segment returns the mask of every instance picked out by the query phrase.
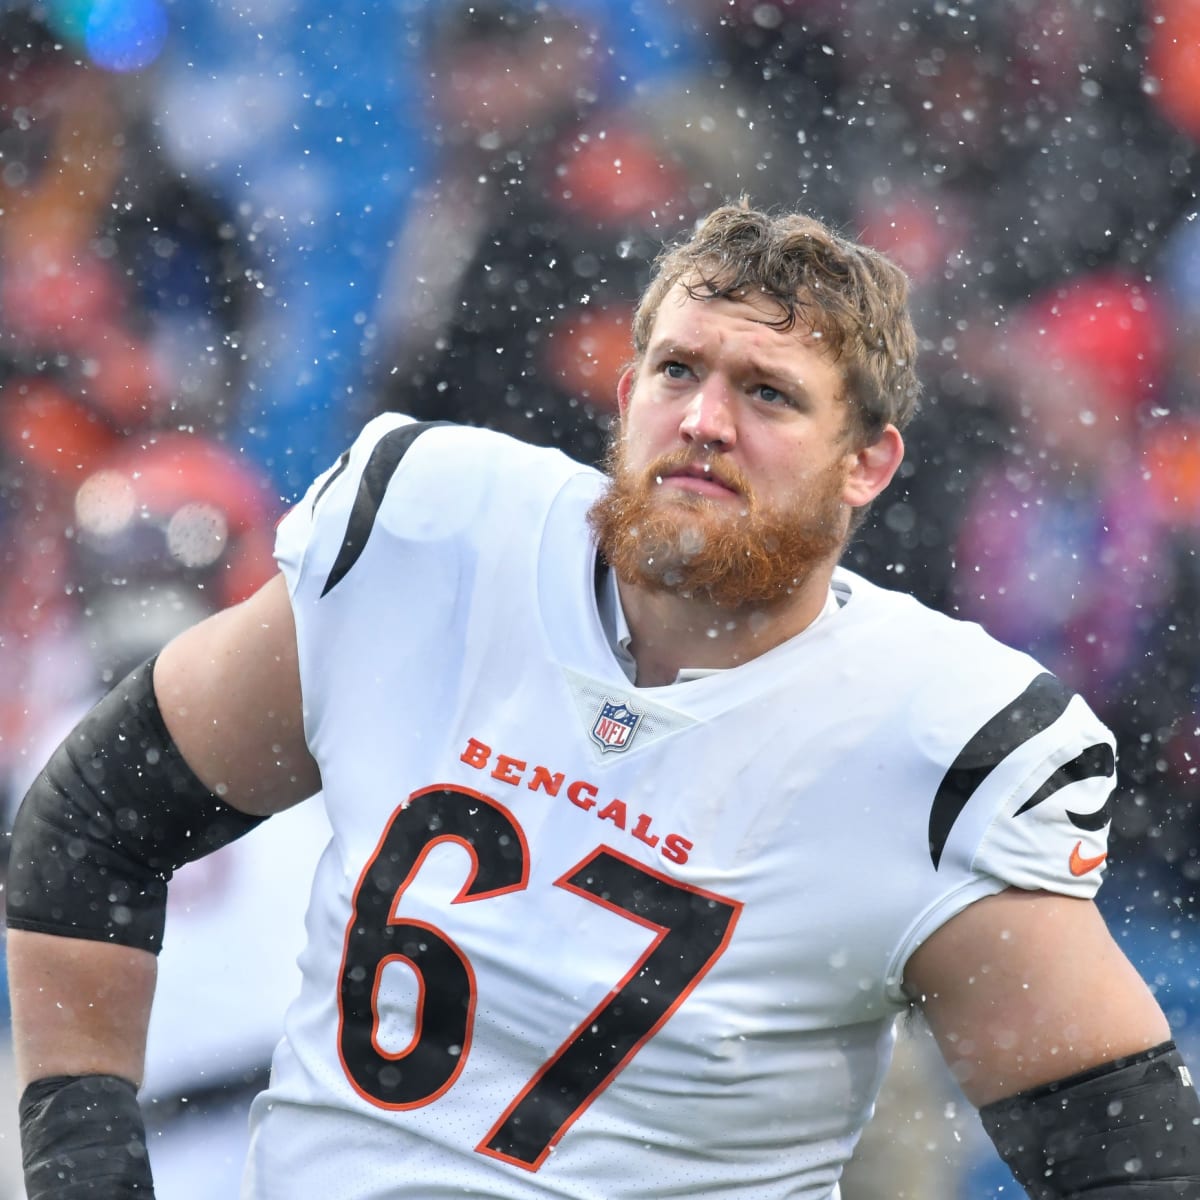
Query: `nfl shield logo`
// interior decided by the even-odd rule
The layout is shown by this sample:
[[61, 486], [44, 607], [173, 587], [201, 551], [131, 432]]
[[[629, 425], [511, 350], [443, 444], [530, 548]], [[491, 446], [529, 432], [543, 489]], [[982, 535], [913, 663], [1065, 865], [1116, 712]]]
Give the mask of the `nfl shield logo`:
[[622, 751], [628, 747], [642, 719], [643, 714], [633, 711], [624, 702], [614, 703], [606, 698], [590, 730], [590, 738], [604, 751]]

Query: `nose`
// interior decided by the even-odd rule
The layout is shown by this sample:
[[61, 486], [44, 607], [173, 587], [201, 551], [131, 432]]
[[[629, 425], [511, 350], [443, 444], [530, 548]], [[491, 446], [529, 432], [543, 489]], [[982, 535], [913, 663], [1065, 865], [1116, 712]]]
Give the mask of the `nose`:
[[684, 441], [725, 450], [731, 449], [736, 440], [736, 428], [732, 400], [717, 381], [709, 379], [701, 389], [691, 398], [681, 418], [679, 430]]

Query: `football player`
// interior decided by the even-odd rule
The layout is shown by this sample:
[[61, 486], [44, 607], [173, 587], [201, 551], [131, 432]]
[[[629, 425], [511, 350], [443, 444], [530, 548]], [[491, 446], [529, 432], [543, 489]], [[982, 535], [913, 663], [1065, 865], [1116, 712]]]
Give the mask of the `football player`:
[[153, 1194], [137, 1097], [168, 878], [181, 865], [322, 788], [333, 835], [314, 876], [302, 977], [266, 1090], [255, 1100], [244, 1194], [254, 1200], [365, 1200], [369, 1197], [832, 1198], [887, 1065], [897, 1016], [917, 1004], [1004, 1159], [1033, 1198], [1200, 1197], [1200, 1105], [1160, 1007], [1111, 937], [1092, 901], [1105, 870], [1114, 741], [1083, 700], [1027, 656], [837, 566], [850, 532], [896, 473], [918, 388], [904, 276], [888, 260], [801, 215], [766, 215], [743, 203], [721, 207], [661, 257], [637, 312], [606, 473], [485, 430], [378, 417], [279, 526], [276, 577], [252, 598], [189, 629], [111, 691], [62, 744], [25, 800], [14, 831], [9, 899], [10, 967], [26, 1176], [30, 1199]]

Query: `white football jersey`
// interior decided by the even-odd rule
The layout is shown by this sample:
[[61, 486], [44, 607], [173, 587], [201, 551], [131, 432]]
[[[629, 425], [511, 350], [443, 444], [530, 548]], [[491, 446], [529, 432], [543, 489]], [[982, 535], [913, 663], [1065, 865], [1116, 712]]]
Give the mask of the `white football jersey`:
[[733, 669], [658, 687], [634, 687], [621, 670], [597, 610], [595, 549], [584, 518], [604, 479], [561, 455], [481, 430], [415, 423], [390, 415], [377, 419], [280, 525], [277, 553], [294, 601], [308, 742], [320, 766], [333, 838], [318, 867], [308, 918], [301, 995], [291, 1008], [268, 1090], [256, 1100], [244, 1195], [258, 1200], [539, 1197], [603, 1200], [684, 1197], [828, 1199], [869, 1112], [888, 1059], [906, 959], [929, 934], [974, 900], [1014, 885], [1090, 898], [1100, 882], [1114, 766], [1113, 739], [1088, 708], [1034, 662], [983, 633], [839, 569], [834, 581], [838, 610], [773, 651]]

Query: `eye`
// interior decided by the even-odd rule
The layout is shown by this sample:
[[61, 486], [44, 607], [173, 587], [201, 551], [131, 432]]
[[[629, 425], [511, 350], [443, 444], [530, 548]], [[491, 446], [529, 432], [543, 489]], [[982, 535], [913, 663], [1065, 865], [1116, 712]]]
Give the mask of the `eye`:
[[682, 380], [688, 378], [691, 373], [690, 368], [685, 364], [676, 360], [667, 360], [661, 365], [660, 370], [666, 377], [676, 380]]
[[764, 385], [759, 386], [756, 390], [759, 398], [770, 405], [779, 405], [789, 403], [789, 398], [784, 393], [769, 385]]

